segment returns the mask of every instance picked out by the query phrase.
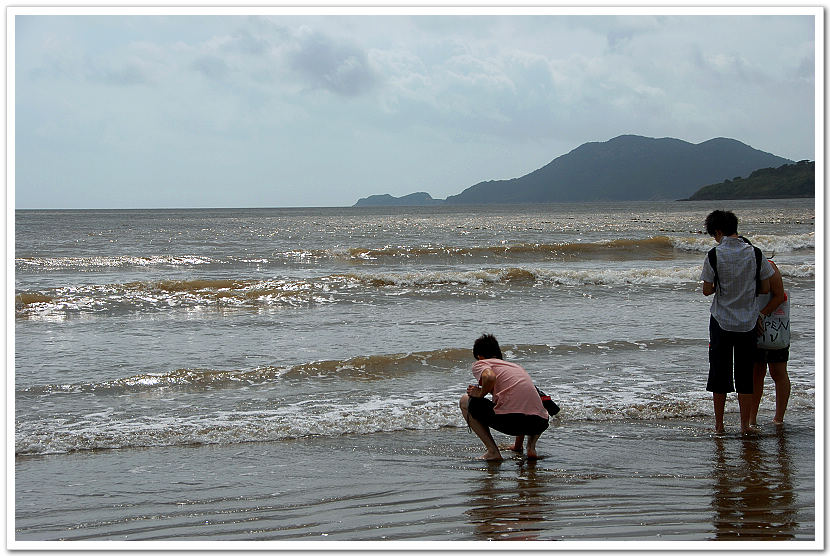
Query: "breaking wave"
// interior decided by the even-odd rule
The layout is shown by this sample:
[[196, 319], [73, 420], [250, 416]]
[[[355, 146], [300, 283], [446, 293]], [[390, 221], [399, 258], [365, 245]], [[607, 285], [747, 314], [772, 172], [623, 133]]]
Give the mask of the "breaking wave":
[[[284, 366], [270, 366], [247, 370], [178, 369], [167, 372], [140, 374], [103, 382], [43, 385], [19, 389], [16, 394], [18, 401], [30, 397], [47, 404], [50, 397], [78, 395], [91, 401], [89, 410], [70, 417], [46, 412], [40, 417], [15, 423], [15, 455], [20, 456], [161, 446], [263, 442], [315, 436], [363, 435], [372, 433], [466, 427], [458, 409], [458, 398], [469, 378], [470, 348], [444, 348], [427, 351], [363, 356], [339, 360], [314, 361]], [[709, 417], [712, 401], [702, 389], [691, 391], [654, 390], [626, 391], [590, 388], [591, 374], [572, 382], [543, 380], [540, 384], [563, 408], [556, 422], [686, 419]], [[589, 356], [611, 351], [617, 354], [689, 347], [701, 344], [699, 339], [662, 338], [632, 342], [619, 340], [597, 343], [548, 345], [544, 344], [502, 345], [507, 359], [546, 359], [553, 355]], [[815, 402], [815, 388], [799, 388], [793, 391], [790, 407], [811, 409]], [[326, 395], [335, 380], [338, 385], [366, 381], [377, 382], [374, 386], [338, 396]], [[135, 403], [154, 399], [156, 411], [131, 412], [130, 405], [111, 402], [128, 395]], [[232, 407], [217, 408], [206, 402], [210, 396], [225, 400], [233, 394], [240, 401]], [[282, 394], [288, 386], [280, 382], [287, 381], [302, 395], [287, 398]], [[437, 389], [429, 386], [439, 376], [446, 380]], [[396, 386], [404, 383], [423, 385], [415, 390]], [[261, 392], [253, 400], [251, 392]]]
[[[387, 380], [430, 370], [438, 371], [458, 368], [459, 364], [465, 368], [472, 356], [470, 348], [444, 348], [435, 350], [388, 354], [376, 354], [339, 360], [323, 360], [283, 366], [265, 366], [247, 370], [226, 370], [195, 368], [185, 368], [162, 372], [149, 372], [102, 382], [40, 385], [18, 389], [17, 394], [44, 395], [56, 393], [99, 393], [118, 394], [175, 389], [200, 391], [209, 389], [243, 387], [282, 380], [334, 378], [364, 381]], [[597, 354], [613, 350], [617, 352], [649, 350], [700, 344], [698, 340], [662, 338], [635, 342], [619, 340], [597, 343], [562, 344], [556, 345], [536, 344], [502, 345], [507, 359], [523, 359], [540, 356], [574, 354]]]
[[[159, 267], [167, 268], [255, 266], [280, 267], [292, 263], [310, 263], [325, 260], [340, 261], [352, 264], [361, 264], [377, 262], [426, 262], [442, 260], [503, 263], [536, 261], [611, 260], [667, 260], [684, 251], [705, 252], [714, 245], [712, 238], [700, 234], [680, 237], [658, 236], [642, 239], [621, 239], [591, 242], [559, 243], [521, 243], [480, 246], [460, 246], [446, 245], [357, 247], [337, 249], [293, 249], [260, 256], [220, 258], [196, 255], [102, 256], [68, 257], [21, 257], [14, 259], [17, 272], [36, 272], [62, 270], [90, 271], [112, 268], [136, 268]], [[786, 236], [764, 235], [749, 238], [769, 256], [778, 253], [815, 248], [815, 233], [807, 233]]]
[[178, 369], [161, 373], [150, 372], [103, 382], [47, 385], [34, 386], [18, 390], [20, 394], [42, 395], [56, 393], [109, 393], [120, 394], [154, 390], [173, 389], [206, 390], [221, 387], [228, 388], [261, 384], [283, 379], [336, 377], [357, 380], [382, 380], [420, 371], [427, 367], [437, 369], [454, 367], [458, 362], [470, 359], [470, 350], [449, 348], [431, 351], [363, 356], [340, 360], [323, 360], [285, 366], [266, 366], [248, 370], [223, 370], [192, 368]]
[[[169, 280], [115, 284], [70, 286], [33, 291], [18, 292], [15, 296], [15, 309], [17, 318], [34, 318], [77, 313], [102, 313], [122, 311], [153, 311], [197, 307], [260, 309], [295, 307], [336, 303], [376, 303], [381, 296], [402, 296], [437, 295], [449, 297], [502, 293], [520, 288], [577, 288], [586, 286], [617, 287], [637, 286], [679, 288], [696, 287], [701, 267], [696, 263], [677, 266], [602, 269], [509, 267], [474, 270], [428, 270], [393, 272], [354, 272], [309, 278], [257, 279], [211, 279]], [[780, 264], [782, 275], [790, 281], [814, 279], [815, 265], [794, 265]]]
[[[761, 249], [767, 257], [774, 257], [774, 254], [815, 248], [815, 232], [801, 234], [789, 235], [759, 235], [748, 237], [753, 244]], [[670, 239], [672, 246], [677, 249], [696, 252], [708, 252], [715, 244], [714, 239], [704, 234], [695, 236]]]

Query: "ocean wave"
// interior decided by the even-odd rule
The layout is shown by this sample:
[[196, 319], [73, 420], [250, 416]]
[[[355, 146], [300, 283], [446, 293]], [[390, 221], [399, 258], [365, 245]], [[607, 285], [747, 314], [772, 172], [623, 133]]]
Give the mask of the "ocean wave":
[[[562, 243], [510, 243], [480, 246], [436, 245], [414, 246], [350, 247], [322, 249], [307, 249], [297, 248], [255, 256], [234, 256], [217, 257], [198, 255], [146, 255], [55, 257], [19, 257], [15, 259], [15, 267], [18, 272], [75, 270], [81, 272], [117, 268], [122, 269], [156, 267], [162, 268], [219, 267], [226, 268], [255, 266], [259, 268], [282, 267], [288, 264], [316, 264], [327, 261], [358, 265], [389, 263], [435, 262], [498, 263], [542, 261], [643, 260], [668, 260], [683, 252], [706, 252], [715, 244], [711, 237], [699, 234], [690, 236], [656, 236], [640, 239], [625, 238], [608, 240]], [[787, 236], [767, 235], [754, 236], [750, 239], [768, 255], [815, 248], [814, 232]]]
[[[344, 261], [358, 264], [368, 262], [429, 260], [434, 259], [451, 259], [457, 261], [505, 261], [597, 259], [625, 260], [636, 259], [646, 260], [671, 258], [674, 250], [704, 252], [715, 245], [714, 240], [705, 234], [679, 236], [658, 235], [646, 238], [623, 238], [608, 240], [550, 243], [506, 243], [478, 246], [444, 245], [387, 245], [380, 247], [343, 247], [323, 249], [294, 248], [255, 256], [241, 256], [231, 255], [220, 257], [189, 254], [177, 255], [162, 254], [142, 255], [54, 257], [19, 257], [15, 259], [16, 270], [77, 270], [120, 267], [185, 267], [211, 265], [282, 265], [287, 262], [314, 263], [324, 260]], [[815, 232], [790, 235], [758, 235], [749, 238], [769, 256], [777, 253], [815, 248]]]
[[[775, 254], [815, 248], [815, 232], [801, 234], [785, 235], [756, 235], [747, 237], [754, 245], [761, 249], [766, 256], [772, 258]], [[706, 234], [687, 237], [675, 237], [670, 240], [673, 247], [681, 250], [705, 253], [716, 245], [715, 240]]]
[[15, 266], [18, 271], [33, 270], [65, 270], [69, 269], [76, 270], [108, 268], [141, 267], [154, 267], [159, 266], [172, 267], [195, 266], [214, 264], [222, 264], [221, 260], [208, 257], [188, 255], [163, 255], [135, 256], [126, 255], [122, 256], [90, 256], [68, 257], [20, 257], [15, 259]]
[[[15, 309], [17, 318], [48, 318], [58, 315], [70, 315], [76, 313], [100, 313], [127, 311], [159, 311], [180, 308], [203, 307], [231, 308], [242, 307], [296, 306], [329, 303], [335, 301], [331, 294], [334, 280], [325, 278], [319, 280], [309, 279], [259, 280], [247, 279], [215, 279], [203, 278], [188, 280], [169, 280], [115, 284], [69, 286], [37, 291], [22, 291], [15, 294]], [[347, 291], [347, 287], [341, 284], [338, 290]]]
[[[39, 396], [60, 393], [107, 393], [116, 395], [148, 391], [180, 389], [197, 391], [220, 388], [244, 387], [282, 380], [332, 378], [365, 381], [387, 380], [430, 370], [441, 371], [467, 366], [472, 359], [471, 348], [441, 348], [433, 350], [386, 354], [375, 354], [344, 359], [322, 360], [283, 366], [263, 366], [247, 370], [229, 370], [194, 368], [182, 368], [164, 372], [149, 372], [101, 382], [36, 385], [16, 390], [18, 394]], [[631, 341], [615, 340], [597, 343], [559, 344], [504, 344], [503, 350], [507, 359], [524, 359], [542, 356], [572, 354], [596, 354], [613, 350], [617, 352], [650, 350], [697, 345], [699, 340], [659, 338], [645, 341]]]
[[434, 257], [447, 257], [475, 259], [557, 259], [610, 257], [629, 258], [633, 257], [647, 259], [655, 257], [661, 258], [673, 247], [670, 239], [664, 235], [643, 239], [626, 239], [606, 240], [595, 242], [559, 243], [548, 244], [542, 243], [522, 243], [482, 246], [444, 246], [404, 247], [386, 246], [382, 248], [353, 248], [348, 251], [349, 257], [358, 260], [407, 259]]
[[[463, 429], [467, 426], [459, 412], [456, 392], [440, 398], [375, 397], [347, 403], [334, 403], [330, 400], [315, 403], [306, 401], [289, 404], [275, 404], [271, 409], [216, 411], [184, 415], [177, 413], [122, 417], [111, 410], [80, 416], [72, 420], [56, 417], [17, 423], [15, 434], [15, 456], [29, 456], [84, 451], [196, 445], [230, 445], [251, 442], [268, 442], [319, 436], [336, 437], [350, 435], [365, 435], [383, 432], [426, 431], [447, 428]], [[644, 421], [711, 418], [711, 399], [704, 391], [690, 395], [654, 395], [647, 399], [630, 400], [553, 394], [562, 411], [550, 421], [560, 426], [579, 426], [579, 422], [626, 421]], [[790, 401], [790, 412], [814, 410], [815, 398], [813, 391], [794, 391]], [[738, 410], [730, 406], [727, 413], [734, 413]], [[470, 443], [478, 442], [471, 434]]]
[[[248, 370], [178, 369], [168, 372], [140, 374], [103, 382], [30, 386], [16, 391], [19, 408], [30, 403], [40, 407], [56, 394], [63, 400], [79, 394], [75, 414], [44, 412], [42, 417], [19, 418], [15, 424], [15, 455], [23, 456], [95, 450], [273, 441], [318, 436], [362, 435], [375, 433], [467, 427], [458, 410], [458, 400], [468, 379], [472, 356], [470, 348], [440, 348], [436, 350], [363, 356], [336, 360], [314, 361], [284, 366], [266, 366]], [[623, 388], [593, 387], [593, 373], [563, 381], [536, 372], [538, 383], [562, 408], [554, 423], [566, 426], [581, 422], [709, 418], [712, 398], [698, 386], [656, 389], [637, 381]], [[626, 352], [682, 350], [706, 344], [691, 338], [659, 338], [650, 340], [568, 344], [503, 344], [507, 360], [535, 361], [576, 354], [582, 359], [611, 351], [624, 358]], [[794, 388], [790, 403], [791, 411], [813, 410], [815, 402], [814, 388]], [[397, 386], [415, 381], [424, 386], [414, 390]], [[385, 381], [367, 388], [353, 383]], [[111, 403], [116, 399], [136, 399], [136, 403]], [[260, 392], [256, 399], [250, 399], [249, 392]]]
[[[626, 287], [635, 286], [682, 288], [695, 287], [699, 281], [700, 265], [696, 263], [677, 266], [596, 269], [560, 267], [551, 268], [512, 267], [471, 270], [426, 270], [395, 272], [354, 272], [309, 278], [292, 278], [259, 280], [247, 278], [207, 278], [61, 287], [48, 289], [17, 292], [15, 296], [15, 313], [18, 318], [49, 318], [77, 313], [99, 313], [126, 311], [161, 311], [179, 308], [210, 307], [221, 309], [262, 309], [318, 305], [336, 303], [377, 303], [379, 294], [398, 296], [438, 295], [447, 297], [472, 296], [530, 288]], [[779, 268], [785, 278], [793, 280], [809, 280], [815, 277], [815, 265], [798, 265], [780, 264]]]
[[67, 453], [80, 451], [208, 444], [230, 444], [275, 441], [314, 436], [337, 436], [411, 430], [433, 430], [444, 427], [459, 427], [464, 425], [456, 403], [417, 400], [373, 399], [345, 406], [312, 407], [308, 404], [292, 405], [266, 410], [242, 412], [219, 411], [203, 415], [167, 415], [145, 416], [120, 420], [111, 415], [96, 418], [88, 416], [76, 422], [69, 423], [61, 419], [51, 419], [29, 424], [17, 430], [15, 438], [15, 456]]
[[123, 394], [143, 391], [176, 389], [203, 390], [224, 387], [228, 388], [261, 384], [281, 379], [291, 379], [333, 377], [357, 380], [382, 380], [422, 371], [426, 368], [447, 369], [471, 358], [470, 349], [447, 348], [429, 351], [361, 356], [340, 360], [320, 360], [285, 366], [264, 366], [248, 370], [226, 370], [187, 368], [158, 373], [150, 372], [102, 382], [40, 385], [19, 389], [18, 394], [45, 395], [56, 393], [104, 393]]

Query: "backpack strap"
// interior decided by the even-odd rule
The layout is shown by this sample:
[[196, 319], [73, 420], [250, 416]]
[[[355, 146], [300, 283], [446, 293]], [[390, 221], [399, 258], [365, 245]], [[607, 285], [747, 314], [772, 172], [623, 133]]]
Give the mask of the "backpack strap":
[[760, 270], [762, 262], [763, 255], [760, 249], [752, 244], [750, 240], [743, 236], [738, 236], [746, 243], [752, 246], [754, 251], [756, 264], [755, 280], [756, 282], [756, 297], [760, 295], [761, 282], [760, 275]]
[[713, 283], [715, 288], [717, 289], [719, 283], [717, 267], [717, 257], [716, 248], [714, 247], [710, 249], [707, 255], [710, 265], [713, 270], [714, 274], [714, 278]]

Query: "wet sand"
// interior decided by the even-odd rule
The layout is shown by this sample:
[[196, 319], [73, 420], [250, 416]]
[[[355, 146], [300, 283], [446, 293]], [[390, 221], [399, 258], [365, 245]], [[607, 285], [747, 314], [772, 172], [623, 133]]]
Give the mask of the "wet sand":
[[[128, 541], [111, 547], [130, 548], [142, 540], [140, 548], [164, 548], [171, 541], [187, 541], [189, 548], [216, 547], [212, 541], [224, 541], [227, 549], [245, 548], [248, 542], [274, 543], [273, 548], [309, 547], [309, 541], [319, 541], [321, 549], [354, 548], [365, 542], [387, 541], [387, 549], [436, 547], [419, 541], [447, 541], [450, 548], [466, 547], [467, 540], [561, 541], [550, 547], [611, 548], [627, 541], [656, 541], [667, 548], [716, 548], [710, 541], [793, 541], [780, 547], [816, 548], [815, 429], [811, 415], [794, 416], [783, 428], [765, 424], [758, 435], [744, 439], [734, 431], [718, 437], [710, 432], [710, 420], [554, 423], [539, 442], [540, 459], [534, 462], [506, 450], [504, 462], [491, 463], [476, 459], [484, 451], [472, 433], [459, 428], [300, 439], [277, 442], [103, 451], [16, 459], [16, 538], [13, 548], [51, 548], [49, 541]], [[508, 445], [510, 438], [499, 434], [496, 441]]]

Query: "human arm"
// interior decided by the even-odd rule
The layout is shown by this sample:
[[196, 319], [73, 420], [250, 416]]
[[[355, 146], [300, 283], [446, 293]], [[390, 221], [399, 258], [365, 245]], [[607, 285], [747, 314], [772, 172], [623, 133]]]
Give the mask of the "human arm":
[[[771, 281], [777, 273], [780, 281], [780, 273], [772, 261], [762, 258], [762, 267], [759, 269], [760, 279], [758, 294], [768, 294], [771, 290]], [[783, 298], [777, 303], [779, 304], [783, 302]], [[782, 285], [782, 295], [783, 293], [783, 283]], [[770, 309], [770, 311], [774, 310], [774, 307]]]
[[766, 294], [770, 292], [771, 290], [771, 279], [766, 279], [760, 281], [758, 292], [760, 294]]
[[468, 386], [467, 391], [468, 395], [475, 397], [483, 397], [492, 392], [495, 386], [496, 376], [494, 372], [491, 368], [487, 367], [482, 372], [480, 376], [480, 385], [477, 386], [473, 385]]
[[764, 315], [768, 316], [777, 309], [779, 305], [785, 301], [786, 297], [783, 284], [783, 280], [780, 271], [775, 264], [770, 261], [774, 271], [775, 272], [772, 277], [768, 279], [769, 287], [768, 292], [772, 292], [772, 296], [769, 301], [761, 310]]

